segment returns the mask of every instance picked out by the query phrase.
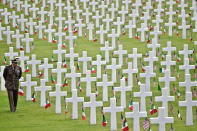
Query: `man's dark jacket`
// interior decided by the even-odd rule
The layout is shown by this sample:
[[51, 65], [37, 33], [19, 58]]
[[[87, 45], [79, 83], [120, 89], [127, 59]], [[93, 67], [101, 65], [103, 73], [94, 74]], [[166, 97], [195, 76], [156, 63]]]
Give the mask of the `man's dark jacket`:
[[22, 72], [21, 67], [17, 66], [15, 68], [11, 65], [7, 66], [6, 67], [4, 70], [3, 76], [5, 80], [5, 87], [9, 90], [18, 90], [19, 86], [19, 79], [21, 78]]

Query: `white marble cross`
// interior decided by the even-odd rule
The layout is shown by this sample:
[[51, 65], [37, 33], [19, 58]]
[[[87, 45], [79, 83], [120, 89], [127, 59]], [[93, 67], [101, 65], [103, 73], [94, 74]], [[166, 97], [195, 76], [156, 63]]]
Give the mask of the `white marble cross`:
[[128, 86], [127, 88], [125, 85], [125, 79], [121, 79], [120, 82], [120, 87], [114, 87], [115, 92], [116, 91], [120, 91], [121, 93], [121, 99], [120, 97], [121, 101], [121, 106], [125, 108], [126, 108], [126, 93], [127, 91], [131, 91], [131, 87]]
[[151, 21], [153, 22], [151, 23], [155, 23], [156, 24], [155, 27], [156, 25], [158, 30], [160, 26], [159, 24], [163, 22], [162, 18], [161, 20], [159, 15], [156, 15], [156, 19]]
[[190, 59], [186, 58], [184, 60], [184, 65], [180, 65], [179, 68], [181, 70], [185, 70], [185, 74], [190, 74], [190, 70], [193, 69], [195, 69], [195, 65], [191, 65], [189, 64], [189, 60]]
[[55, 36], [58, 36], [58, 45], [61, 45], [62, 47], [62, 37], [66, 35], [66, 33], [62, 32], [62, 27], [61, 29], [59, 25], [58, 32], [55, 33]]
[[42, 15], [41, 16], [41, 21], [44, 22], [45, 14], [47, 14], [47, 11], [44, 11], [44, 6], [43, 8], [42, 6], [40, 11], [38, 11], [38, 14]]
[[48, 58], [44, 58], [44, 63], [41, 65], [39, 65], [39, 68], [44, 69], [44, 78], [47, 83], [48, 81], [48, 70], [49, 68], [53, 68], [53, 64], [48, 64]]
[[62, 54], [67, 53], [65, 52], [67, 51], [62, 49], [62, 45], [60, 44], [58, 44], [58, 49], [57, 50], [53, 50], [53, 54], [57, 54], [58, 56], [58, 62], [62, 62]]
[[140, 118], [143, 117], [147, 117], [147, 112], [145, 112], [139, 111], [139, 103], [137, 102], [133, 102], [133, 112], [125, 112], [125, 117], [128, 118], [133, 118], [133, 130], [136, 131], [140, 131]]
[[153, 9], [155, 10], [153, 11], [158, 13], [156, 14], [160, 16], [162, 11], [163, 13], [164, 11], [164, 9], [162, 9], [162, 1], [163, 1], [165, 0], [160, 0], [157, 2], [159, 2], [156, 9]]
[[121, 65], [117, 65], [116, 62], [116, 58], [112, 58], [112, 64], [111, 65], [107, 65], [106, 68], [107, 69], [111, 69], [112, 71], [111, 75], [112, 73], [112, 80], [114, 83], [117, 82], [116, 71], [116, 70], [121, 68]]
[[161, 61], [161, 65], [165, 65], [166, 66], [166, 70], [172, 71], [171, 70], [171, 65], [176, 65], [176, 61], [171, 61], [171, 56], [170, 55], [166, 55], [166, 61]]
[[144, 16], [139, 19], [144, 20], [144, 27], [147, 27], [147, 22], [150, 18], [149, 14], [147, 13], [149, 12], [143, 12], [144, 14]]
[[[66, 6], [64, 5], [66, 4], [61, 1], [63, 0], [59, 0], [59, 2], [54, 5], [57, 7], [59, 7], [59, 11], [57, 12], [61, 13], [62, 11], [62, 7]], [[67, 1], [67, 5], [71, 2]], [[68, 4], [68, 2], [69, 2], [69, 3]]]
[[16, 0], [14, 3], [16, 6], [17, 4], [17, 12], [20, 12], [21, 8], [20, 5], [24, 4], [22, 3], [24, 2], [20, 0]]
[[31, 18], [29, 18], [29, 22], [25, 23], [27, 24], [25, 25], [30, 27], [29, 34], [32, 35], [34, 34], [34, 30], [33, 30], [35, 25], [37, 25], [37, 23], [32, 21], [34, 20]]
[[146, 83], [145, 82], [146, 91], [149, 92], [151, 91], [150, 86], [150, 81], [151, 77], [155, 77], [156, 75], [153, 71], [152, 73], [150, 68], [152, 67], [148, 66], [145, 66], [145, 73], [140, 73], [140, 77], [142, 77], [143, 78], [144, 76]]
[[31, 74], [26, 74], [26, 82], [20, 82], [20, 85], [23, 87], [27, 86], [26, 87], [26, 100], [28, 101], [32, 100], [31, 94], [32, 96], [31, 91], [31, 87], [33, 86], [37, 86], [37, 81], [31, 81]]
[[115, 12], [118, 10], [115, 6], [114, 8], [114, 3], [112, 3], [111, 6], [112, 7], [107, 9], [111, 12], [111, 15], [112, 21], [115, 17]]
[[133, 48], [133, 54], [128, 54], [128, 58], [133, 58], [133, 69], [134, 69], [138, 70], [137, 64], [138, 66], [137, 59], [142, 57], [142, 54], [137, 54], [137, 48]]
[[49, 92], [49, 96], [55, 96], [56, 98], [56, 113], [61, 113], [61, 96], [67, 96], [67, 92], [65, 91], [61, 91], [61, 84], [56, 84], [56, 91], [54, 92]]
[[0, 41], [4, 40], [3, 39], [2, 35], [2, 31], [5, 30], [5, 27], [2, 27], [2, 23], [0, 23]]
[[94, 24], [91, 22], [87, 24], [87, 28], [89, 31], [89, 40], [92, 40], [93, 38], [93, 34], [92, 36], [93, 32], [92, 34], [94, 28]]
[[103, 106], [103, 102], [101, 101], [97, 102], [96, 99], [96, 94], [95, 93], [91, 93], [90, 98], [90, 102], [84, 102], [84, 107], [90, 107], [90, 123], [91, 125], [96, 124], [96, 108], [102, 106]]
[[32, 66], [32, 77], [36, 77], [36, 66], [37, 64], [41, 64], [41, 60], [36, 60], [36, 55], [34, 54], [32, 54], [32, 60], [31, 61], [27, 61], [28, 66], [30, 63]]
[[133, 20], [132, 21], [134, 22], [132, 22], [135, 27], [136, 25], [136, 17], [140, 15], [138, 14], [137, 10], [133, 9], [132, 10], [132, 14], [129, 14], [130, 18], [131, 16]]
[[76, 73], [75, 71], [75, 67], [74, 66], [70, 67], [71, 69], [71, 73], [67, 73], [66, 76], [67, 78], [71, 78], [71, 89], [76, 89], [76, 79], [77, 77], [81, 77], [81, 73]]
[[72, 97], [70, 98], [66, 98], [65, 102], [66, 100], [66, 104], [67, 103], [71, 102], [72, 104], [72, 119], [78, 119], [78, 103], [80, 102], [84, 102], [84, 97], [78, 97], [77, 94], [77, 89], [72, 89]]
[[12, 38], [16, 38], [16, 49], [20, 49], [20, 38], [24, 38], [24, 34], [20, 34], [20, 32], [17, 28], [16, 33], [15, 35], [12, 35]]
[[25, 0], [24, 3], [23, 5], [22, 3], [22, 6], [25, 10], [25, 15], [28, 16], [29, 15], [28, 10], [29, 6], [30, 8], [31, 6], [32, 5], [28, 4], [28, 0]]
[[46, 28], [46, 26], [44, 25], [42, 25], [42, 21], [39, 21], [39, 25], [34, 27], [37, 29], [38, 29], [39, 33], [39, 37], [37, 38], [42, 39], [43, 38], [42, 35], [42, 29]]
[[146, 30], [147, 32], [148, 30], [147, 26], [143, 23], [141, 23], [141, 28], [137, 28], [137, 31], [141, 31], [141, 42], [144, 42], [145, 40], [144, 36], [146, 35], [144, 35]]
[[70, 16], [71, 16], [71, 11], [73, 10], [73, 6], [71, 4], [70, 6], [70, 1], [67, 1], [67, 6], [64, 7], [65, 10], [67, 10], [67, 15]]
[[168, 101], [175, 101], [175, 97], [174, 96], [170, 96], [169, 89], [165, 88], [162, 88], [162, 96], [156, 96], [155, 99], [156, 102], [162, 102], [162, 107], [165, 107], [164, 113], [164, 117], [165, 115], [167, 118], [168, 114]]
[[10, 18], [8, 19], [12, 19], [12, 27], [15, 28], [16, 24], [16, 19], [20, 18], [18, 17], [20, 16], [16, 15], [15, 11], [12, 11], [12, 15], [8, 17]]
[[128, 75], [128, 86], [132, 88], [133, 86], [133, 74], [138, 72], [138, 70], [137, 69], [133, 69], [133, 67], [131, 66], [133, 66], [132, 62], [129, 62], [128, 65], [128, 69], [125, 69], [124, 68], [123, 73], [127, 73]]
[[182, 26], [183, 25], [185, 25], [185, 23], [183, 23], [183, 22], [187, 22], [184, 20], [190, 16], [186, 13], [185, 14], [185, 10], [181, 10], [181, 14], [177, 16], [180, 17], [182, 20]]
[[183, 0], [181, 0], [181, 3], [177, 6], [181, 8], [181, 10], [186, 10], [184, 8], [188, 6], [187, 4], [183, 4], [186, 2]]
[[[184, 56], [184, 61], [186, 57], [187, 58], [189, 57], [187, 56], [193, 53], [193, 51], [188, 49], [188, 44], [184, 44], [184, 49], [180, 51], [179, 50], [179, 54], [185, 55]], [[186, 62], [185, 60], [184, 63]]]
[[101, 26], [100, 24], [100, 30], [95, 32], [97, 33], [95, 34], [99, 34], [100, 36], [100, 44], [104, 44], [104, 34], [108, 33], [107, 32], [107, 30], [104, 30], [104, 29], [103, 25], [104, 27], [103, 23]]
[[29, 38], [29, 33], [25, 33], [25, 38], [22, 39], [22, 42], [26, 42], [26, 53], [30, 53], [30, 48], [29, 43], [32, 42], [33, 42], [33, 38]]
[[49, 24], [51, 24], [52, 26], [53, 22], [53, 18], [55, 15], [54, 11], [53, 10], [49, 10], [51, 11], [48, 11], [49, 20]]
[[103, 17], [99, 15], [99, 10], [97, 10], [95, 16], [92, 16], [92, 19], [95, 19], [96, 23], [96, 28], [100, 27], [99, 26], [99, 19], [101, 19]]
[[124, 24], [125, 22], [125, 15], [128, 14], [128, 10], [125, 10], [125, 6], [123, 4], [122, 7], [120, 11], [117, 11], [119, 12], [117, 13], [122, 15], [122, 20], [121, 20]]
[[67, 69], [63, 68], [61, 68], [62, 64], [61, 62], [57, 62], [57, 68], [56, 69], [52, 69], [52, 73], [57, 73], [57, 84], [61, 84], [60, 85], [62, 84], [62, 75], [60, 74], [67, 72]]
[[112, 19], [110, 19], [110, 15], [108, 14], [106, 14], [106, 18], [102, 20], [104, 21], [102, 22], [106, 22], [106, 31], [109, 31], [110, 29], [110, 22], [112, 22]]
[[112, 23], [115, 25], [117, 25], [117, 34], [120, 35], [121, 27], [121, 25], [125, 24], [120, 20], [120, 17], [117, 17], [117, 21]]
[[87, 51], [83, 51], [83, 57], [78, 58], [79, 63], [81, 61], [83, 64], [83, 74], [86, 74], [87, 72], [87, 63], [88, 61], [92, 61], [92, 57], [87, 57]]
[[186, 30], [190, 28], [190, 25], [186, 25], [186, 21], [182, 21], [182, 25], [177, 27], [180, 29], [182, 29], [182, 39], [186, 39]]
[[192, 101], [192, 92], [186, 92], [186, 97], [185, 95], [186, 100], [184, 101], [179, 101], [179, 106], [186, 106], [186, 125], [189, 126], [193, 125], [193, 116], [192, 109], [193, 105], [195, 108], [197, 105], [197, 101]]
[[40, 8], [36, 8], [36, 4], [32, 4], [32, 8], [29, 8], [29, 11], [33, 13], [33, 19], [36, 19], [36, 11], [40, 10], [38, 9]]
[[116, 47], [116, 37], [119, 37], [120, 34], [116, 33], [115, 28], [112, 28], [112, 30], [111, 34], [108, 34], [107, 36], [112, 38], [112, 46], [114, 50]]
[[21, 31], [24, 31], [25, 27], [25, 22], [29, 21], [28, 20], [24, 18], [24, 14], [21, 14], [21, 15], [20, 19], [17, 19], [18, 21], [21, 25]]
[[91, 0], [93, 1], [88, 4], [92, 5], [92, 12], [95, 12], [96, 10], [96, 5], [98, 5], [98, 1], [97, 3], [96, 0]]
[[78, 53], [74, 53], [74, 48], [70, 48], [70, 53], [69, 54], [65, 54], [66, 59], [67, 58], [70, 58], [70, 67], [74, 66], [74, 58], [77, 57], [78, 57]]
[[55, 29], [52, 29], [52, 25], [50, 24], [48, 24], [48, 29], [44, 29], [46, 30], [44, 31], [48, 33], [48, 42], [52, 42], [52, 33], [56, 31]]
[[169, 1], [165, 3], [167, 4], [171, 7], [173, 7], [174, 3], [175, 4], [177, 3], [173, 0], [169, 0]]
[[7, 37], [7, 43], [9, 46], [12, 42], [11, 41], [11, 35], [15, 34], [13, 33], [15, 32], [10, 30], [10, 26], [7, 26], [7, 30], [5, 31], [3, 31], [3, 35], [4, 33]]
[[157, 39], [155, 38], [152, 39], [152, 44], [148, 44], [147, 47], [152, 49], [153, 56], [156, 57], [156, 48], [160, 47], [160, 44], [157, 43]]
[[78, 30], [79, 34], [80, 38], [82, 35], [82, 30], [84, 26], [85, 28], [85, 24], [82, 23], [82, 19], [79, 19], [77, 20], [78, 22], [79, 23], [74, 25], [79, 28], [79, 32]]
[[[80, 15], [83, 11], [80, 9], [79, 5], [77, 5], [75, 10], [73, 10], [73, 13], [77, 14], [76, 15], [76, 20], [79, 20], [80, 19]], [[85, 9], [85, 8], [84, 7], [84, 9]]]
[[109, 61], [109, 51], [112, 51], [113, 49], [113, 47], [109, 47], [109, 42], [107, 41], [105, 41], [105, 47], [100, 47], [100, 48], [101, 51], [105, 51], [105, 60], [107, 64]]
[[162, 32], [158, 30], [160, 29], [156, 26], [154, 26], [154, 31], [149, 33], [151, 34], [149, 35], [154, 35], [154, 36], [153, 40], [154, 38], [157, 43], [158, 41], [158, 35], [161, 34], [162, 34]]
[[164, 24], [166, 25], [164, 26], [168, 26], [169, 33], [167, 34], [170, 36], [172, 36], [172, 27], [177, 25], [175, 24], [177, 23], [173, 22], [172, 18], [169, 17], [169, 22]]
[[154, 56], [152, 51], [149, 51], [149, 54], [147, 58], [144, 58], [144, 59], [145, 62], [149, 62], [150, 69], [149, 67], [151, 73], [153, 73], [153, 67], [154, 61], [158, 61], [158, 58], [155, 56]]
[[35, 92], [36, 91], [40, 91], [41, 92], [40, 97], [40, 102], [41, 100], [40, 105], [42, 107], [44, 107], [46, 104], [46, 94], [45, 96], [46, 92], [46, 91], [50, 91], [52, 89], [51, 86], [45, 86], [46, 80], [45, 79], [41, 79], [40, 82], [40, 86], [38, 87], [34, 87]]
[[81, 0], [82, 3], [83, 1], [83, 9], [86, 9], [87, 7], [87, 3], [90, 1], [88, 0]]
[[146, 97], [148, 96], [152, 96], [152, 92], [148, 92], [147, 93], [146, 88], [144, 84], [141, 84], [140, 87], [140, 92], [134, 92], [134, 97], [140, 97], [141, 98], [140, 101], [140, 111], [142, 112], [146, 112]]
[[108, 101], [108, 86], [113, 86], [113, 82], [112, 81], [110, 82], [108, 81], [107, 74], [103, 74], [103, 78], [102, 82], [97, 82], [97, 86], [102, 86], [103, 90], [103, 98], [102, 96], [103, 100], [104, 101]]
[[146, 6], [143, 7], [143, 10], [144, 8], [149, 15], [150, 10], [154, 7], [151, 6], [151, 1], [149, 0], [150, 1], [146, 2]]
[[6, 24], [7, 26], [8, 22], [9, 15], [12, 15], [10, 14], [12, 13], [8, 12], [7, 8], [4, 8], [4, 12], [1, 13], [2, 16], [4, 16], [4, 24]]
[[163, 71], [165, 75], [163, 76], [165, 77], [159, 77], [159, 82], [164, 82], [165, 83], [164, 87], [168, 89], [170, 89], [170, 82], [175, 81], [176, 81], [176, 78], [175, 77], [171, 77], [171, 73], [170, 70], [165, 70]]
[[29, 60], [29, 56], [25, 56], [24, 53], [24, 51], [20, 51], [19, 62], [20, 60], [20, 66], [22, 70], [23, 73], [25, 70], [24, 66], [24, 62], [27, 60]]
[[172, 51], [176, 51], [176, 47], [171, 47], [171, 41], [168, 41], [167, 43], [167, 47], [166, 48], [162, 48], [163, 52], [164, 51], [168, 53], [166, 54], [171, 56]]
[[183, 82], [179, 82], [179, 86], [181, 87], [185, 86], [186, 87], [185, 92], [191, 92], [191, 88], [192, 86], [196, 87], [197, 85], [197, 81], [191, 82], [191, 75], [189, 74], [185, 74], [185, 81]]
[[133, 28], [136, 28], [136, 25], [133, 24], [132, 20], [129, 20], [129, 24], [124, 27], [127, 28], [128, 28], [129, 34], [129, 38], [133, 38], [133, 33], [132, 32]]
[[116, 7], [118, 10], [119, 6], [119, 0], [115, 0]]
[[129, 8], [129, 4], [132, 2], [129, 0], [124, 0], [123, 2], [125, 5], [125, 10], [127, 10], [128, 12]]
[[91, 71], [89, 70], [87, 70], [86, 77], [85, 78], [81, 78], [81, 82], [86, 82], [86, 96], [90, 96], [91, 92], [91, 83], [94, 81], [96, 81], [96, 77], [91, 77]]
[[117, 130], [117, 122], [116, 113], [119, 112], [123, 112], [124, 110], [124, 108], [120, 106], [121, 107], [117, 107], [116, 104], [116, 98], [110, 98], [110, 107], [103, 107], [103, 111], [104, 113], [108, 112], [111, 113], [111, 121], [110, 125], [111, 123], [111, 128], [109, 129], [113, 130]]
[[123, 46], [122, 45], [118, 45], [118, 50], [113, 52], [115, 53], [114, 54], [119, 56], [119, 65], [121, 65], [122, 67], [123, 63], [123, 55], [126, 54], [127, 54], [127, 50], [123, 50]]
[[14, 52], [13, 49], [13, 47], [9, 47], [9, 52], [4, 54], [6, 55], [4, 56], [9, 56], [10, 63], [11, 65], [11, 60], [16, 56], [18, 56], [18, 52]]
[[1, 91], [5, 91], [6, 90], [5, 85], [5, 81], [3, 77], [3, 73], [5, 68], [5, 66], [1, 66], [0, 76], [1, 80]]
[[100, 5], [97, 6], [101, 9], [101, 16], [104, 17], [105, 15], [105, 11], [108, 6], [108, 5], [105, 4], [105, 1], [102, 1]]
[[158, 118], [150, 118], [150, 123], [153, 124], [159, 124], [159, 131], [166, 131], [165, 126], [166, 123], [173, 123], [174, 122], [174, 118], [173, 117], [169, 117], [165, 116], [165, 110], [167, 110], [163, 107], [159, 107], [158, 111], [159, 109], [158, 114]]
[[59, 29], [62, 29], [62, 21], [65, 21], [65, 17], [62, 17], [61, 14], [61, 12], [58, 17], [55, 18], [55, 20], [59, 21]]
[[96, 61], [92, 61], [92, 65], [96, 65], [97, 67], [97, 78], [101, 78], [101, 66], [107, 63], [105, 62], [107, 61], [101, 61], [101, 55], [97, 55], [97, 60]]
[[73, 46], [73, 40], [77, 39], [77, 36], [74, 36], [72, 32], [73, 31], [69, 31], [69, 35], [65, 37], [68, 41], [69, 39], [69, 48], [71, 51], [71, 48], [75, 48]]
[[81, 14], [86, 17], [86, 24], [90, 23], [89, 22], [89, 16], [93, 15], [92, 14], [89, 10], [89, 8], [84, 9], [87, 10], [83, 13]]

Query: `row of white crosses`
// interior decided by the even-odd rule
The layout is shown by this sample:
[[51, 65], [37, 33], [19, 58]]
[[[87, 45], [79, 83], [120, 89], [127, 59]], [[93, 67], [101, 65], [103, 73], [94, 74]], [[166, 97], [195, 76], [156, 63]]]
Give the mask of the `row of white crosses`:
[[[61, 108], [58, 107], [62, 107], [60, 106], [60, 102], [59, 101], [60, 101], [60, 99], [59, 96], [62, 96], [60, 95], [61, 94], [59, 89], [60, 87], [57, 85], [57, 87], [56, 87], [56, 92], [55, 93], [50, 93], [51, 97], [52, 95], [56, 95], [58, 98], [56, 98], [56, 105], [58, 105], [58, 106], [56, 106], [56, 113], [59, 113], [61, 110], [60, 110]], [[121, 94], [121, 101], [124, 101], [124, 95]], [[113, 70], [112, 66], [115, 68], [116, 67], [114, 63], [116, 62], [112, 63], [111, 68]], [[124, 86], [123, 86], [124, 84], [121, 85], [121, 88], [123, 88]], [[116, 121], [114, 119], [111, 119], [111, 121]], [[134, 123], [136, 123], [137, 120], [134, 120]], [[62, 95], [66, 95], [66, 93], [64, 93]], [[76, 110], [76, 108], [73, 108], [73, 110]], [[115, 123], [111, 122], [111, 125]], [[139, 115], [134, 117], [139, 117]], [[113, 59], [112, 61], [116, 61]], [[76, 92], [76, 90], [72, 92]], [[123, 80], [121, 80], [121, 83]], [[143, 102], [140, 103], [143, 104]], [[162, 114], [161, 114], [161, 117], [162, 117]], [[128, 115], [129, 116], [132, 117], [132, 116]], [[161, 122], [161, 120], [158, 121]], [[73, 67], [73, 69], [75, 68]], [[75, 72], [74, 70], [73, 72]], [[73, 93], [73, 95], [75, 94]], [[93, 113], [94, 111], [92, 111]], [[74, 114], [73, 116], [75, 116]], [[91, 117], [92, 119], [94, 119]], [[137, 124], [139, 126], [139, 124]], [[163, 129], [163, 127], [161, 129]], [[61, 65], [61, 64], [58, 64]], [[56, 93], [59, 92], [59, 93]], [[124, 91], [123, 94], [124, 94]], [[43, 102], [40, 102], [43, 103]], [[139, 121], [139, 118], [138, 121]], [[99, 68], [97, 67], [97, 68]], [[106, 112], [108, 112], [106, 111]], [[91, 114], [93, 114], [91, 113]], [[120, 60], [120, 59], [119, 59]], [[120, 62], [119, 62], [120, 63]], [[135, 63], [135, 62], [134, 62]], [[132, 65], [132, 64], [131, 64]], [[134, 64], [135, 65], [135, 64]], [[59, 69], [59, 68], [58, 68]], [[116, 69], [115, 69], [116, 70]], [[61, 73], [61, 72], [60, 72]], [[100, 74], [100, 73], [99, 73]], [[59, 88], [58, 87], [59, 87]], [[163, 91], [162, 91], [163, 92]], [[76, 95], [75, 95], [76, 96]], [[91, 95], [92, 96], [92, 95]], [[42, 99], [42, 98], [41, 98]], [[142, 99], [142, 98], [141, 99]], [[124, 103], [124, 102], [123, 102]], [[74, 104], [73, 105], [74, 105]], [[124, 104], [123, 104], [124, 105]], [[136, 108], [137, 109], [137, 108]], [[73, 112], [74, 112], [74, 111]], [[162, 111], [161, 111], [162, 112]], [[76, 114], [76, 113], [75, 114]], [[78, 114], [78, 113], [77, 113]], [[139, 122], [138, 122], [139, 123]], [[116, 124], [115, 124], [116, 125]], [[136, 127], [137, 128], [137, 127]], [[113, 128], [114, 129], [114, 128]], [[137, 129], [136, 130], [137, 130]]]
[[175, 78], [173, 77], [171, 77], [171, 69], [170, 71], [171, 65], [176, 65], [176, 62], [170, 60], [173, 58], [171, 57], [172, 51], [175, 51], [176, 49], [175, 47], [171, 47], [171, 41], [167, 42], [167, 46], [166, 48], [162, 48], [162, 50], [167, 52], [166, 59], [167, 60], [163, 62], [162, 60], [161, 65], [165, 65], [166, 67], [164, 71], [162, 68], [162, 70], [164, 73], [165, 74], [164, 77], [159, 77], [159, 81], [164, 82], [165, 84], [163, 89], [162, 87], [162, 96], [156, 96], [155, 99], [156, 102], [162, 102], [162, 107], [159, 107], [159, 111], [158, 118], [150, 118], [151, 123], [159, 124], [159, 129], [160, 131], [164, 131], [165, 129], [165, 124], [168, 123], [172, 123], [174, 122], [174, 118], [172, 117], [168, 117], [168, 103], [169, 101], [173, 101], [175, 100], [174, 96], [170, 96], [170, 83], [171, 81], [175, 81]]
[[197, 106], [197, 101], [193, 101], [192, 98], [192, 96], [191, 87], [195, 87], [197, 86], [197, 82], [195, 81], [193, 81], [192, 83], [191, 78], [190, 70], [195, 69], [195, 65], [191, 65], [189, 64], [189, 60], [188, 55], [192, 54], [193, 52], [193, 51], [188, 49], [188, 45], [186, 44], [185, 43], [184, 48], [182, 51], [179, 51], [179, 54], [183, 55], [184, 60], [183, 65], [180, 65], [179, 68], [181, 70], [185, 70], [185, 81], [183, 82], [179, 82], [179, 86], [182, 87], [186, 87], [185, 92], [185, 101], [179, 101], [179, 106], [186, 106], [186, 125], [189, 126], [193, 125], [193, 119], [192, 108], [193, 106]]
[[[121, 18], [119, 17], [118, 16], [117, 22], [114, 24], [117, 24], [118, 28], [118, 34], [120, 34], [120, 27], [121, 23], [119, 19]], [[45, 31], [49, 33], [49, 42], [51, 42], [51, 37], [52, 39], [51, 34], [51, 30], [53, 33], [54, 30], [50, 28], [48, 30]], [[102, 29], [98, 32], [100, 32], [100, 38], [101, 36], [100, 42], [103, 43], [102, 40], [103, 42], [102, 38], [103, 39], [102, 37], [103, 33], [101, 33], [105, 30]], [[42, 14], [42, 15], [46, 13], [47, 12], [42, 9], [44, 8], [41, 8], [41, 10], [40, 14]], [[57, 21], [58, 19], [60, 24], [62, 20], [63, 20], [61, 16], [59, 16], [59, 20], [57, 16]], [[20, 19], [22, 23], [21, 24], [23, 25], [24, 21], [25, 23], [23, 16], [21, 16], [21, 19]], [[141, 30], [141, 35], [143, 35], [144, 30], [145, 27], [142, 27]], [[31, 19], [29, 23], [32, 25], [34, 24], [31, 22]], [[146, 14], [148, 13], [145, 12], [145, 16], [143, 17], [148, 16]], [[143, 42], [144, 40], [143, 41], [144, 37], [143, 36], [141, 38]], [[129, 25], [125, 27], [128, 27], [129, 26], [129, 27], [133, 25]], [[39, 38], [41, 38], [41, 35], [39, 35]], [[82, 29], [80, 27], [82, 26], [80, 26], [79, 29]], [[146, 22], [143, 24], [142, 24], [143, 26]], [[131, 36], [130, 33], [129, 34], [129, 36]], [[23, 26], [21, 26], [22, 29]], [[42, 18], [44, 18], [43, 16]], [[144, 18], [143, 20], [145, 20]], [[48, 26], [50, 27], [50, 25]], [[32, 27], [31, 25], [30, 27]], [[31, 30], [30, 32], [32, 32]], [[130, 32], [132, 31], [128, 31]], [[157, 34], [156, 32], [155, 34]], [[147, 18], [146, 19], [147, 21]], [[156, 39], [157, 41], [157, 38]]]

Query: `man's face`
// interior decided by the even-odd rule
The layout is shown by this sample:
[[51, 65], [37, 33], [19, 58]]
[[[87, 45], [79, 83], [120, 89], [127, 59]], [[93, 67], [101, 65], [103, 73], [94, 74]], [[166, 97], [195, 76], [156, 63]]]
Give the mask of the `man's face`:
[[12, 63], [12, 64], [15, 68], [17, 65], [17, 63]]

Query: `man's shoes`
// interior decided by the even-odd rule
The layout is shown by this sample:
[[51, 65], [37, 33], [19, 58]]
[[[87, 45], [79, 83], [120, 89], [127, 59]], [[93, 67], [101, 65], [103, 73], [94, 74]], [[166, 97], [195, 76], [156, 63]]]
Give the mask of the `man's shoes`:
[[16, 108], [15, 106], [13, 111], [16, 112]]
[[11, 110], [11, 114], [12, 113], [16, 112], [16, 108], [15, 106], [13, 110]]

